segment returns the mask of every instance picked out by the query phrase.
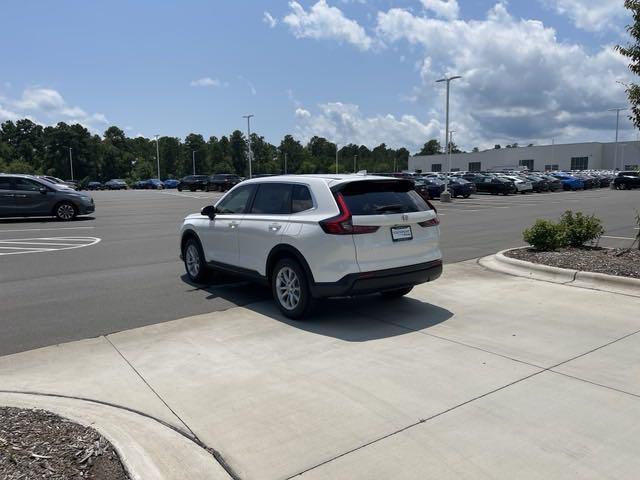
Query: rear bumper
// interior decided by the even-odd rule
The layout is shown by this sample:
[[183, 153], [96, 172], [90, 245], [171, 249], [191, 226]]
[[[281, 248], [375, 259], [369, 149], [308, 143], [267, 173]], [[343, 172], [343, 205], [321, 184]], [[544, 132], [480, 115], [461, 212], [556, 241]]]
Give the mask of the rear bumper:
[[311, 285], [311, 293], [314, 298], [319, 298], [360, 295], [407, 287], [436, 280], [443, 273], [442, 259], [425, 263], [384, 270], [351, 274], [347, 275], [338, 281], [329, 283], [316, 283]]

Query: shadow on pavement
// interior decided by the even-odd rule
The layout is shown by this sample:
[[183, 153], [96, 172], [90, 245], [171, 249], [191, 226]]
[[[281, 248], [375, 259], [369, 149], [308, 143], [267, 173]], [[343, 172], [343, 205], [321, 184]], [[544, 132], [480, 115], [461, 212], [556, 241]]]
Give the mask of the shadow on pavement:
[[198, 290], [208, 293], [207, 300], [222, 299], [292, 327], [312, 333], [352, 342], [361, 342], [397, 336], [428, 328], [441, 323], [451, 318], [454, 314], [448, 310], [432, 304], [408, 297], [391, 300], [386, 300], [378, 295], [317, 300], [314, 308], [305, 320], [297, 321], [286, 318], [272, 300], [270, 288], [247, 281], [231, 275], [222, 274], [216, 275], [214, 281], [208, 285], [198, 285], [191, 282], [186, 274], [181, 276], [182, 281]]

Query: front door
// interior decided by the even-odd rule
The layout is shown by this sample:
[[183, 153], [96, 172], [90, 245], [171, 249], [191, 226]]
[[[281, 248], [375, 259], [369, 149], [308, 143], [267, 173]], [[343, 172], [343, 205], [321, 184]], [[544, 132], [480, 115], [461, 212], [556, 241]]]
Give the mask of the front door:
[[[14, 188], [13, 192], [14, 196], [16, 217], [17, 216], [51, 215], [53, 206], [52, 201], [53, 192], [42, 184], [34, 180], [20, 177], [14, 177]], [[44, 187], [48, 192], [43, 194], [41, 191]]]
[[8, 177], [0, 176], [0, 217], [14, 216], [15, 204], [15, 198], [13, 190], [12, 182], [12, 178]]
[[216, 206], [218, 211], [214, 219], [208, 221], [208, 228], [204, 228], [200, 233], [206, 259], [210, 262], [216, 262], [234, 266], [238, 266], [238, 229], [242, 222], [255, 190], [255, 185], [245, 185], [237, 188], [224, 197]]

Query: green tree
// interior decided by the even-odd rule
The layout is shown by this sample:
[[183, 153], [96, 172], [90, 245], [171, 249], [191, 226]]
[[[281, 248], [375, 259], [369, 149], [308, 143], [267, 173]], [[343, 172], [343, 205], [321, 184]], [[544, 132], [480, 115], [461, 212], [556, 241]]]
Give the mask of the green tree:
[[243, 176], [248, 174], [248, 162], [247, 164], [248, 150], [247, 145], [244, 137], [241, 131], [235, 130], [232, 134], [229, 140], [229, 148], [231, 160], [235, 173]]
[[419, 155], [435, 155], [443, 153], [442, 147], [440, 143], [437, 139], [432, 139], [426, 142], [418, 154]]
[[[640, 0], [625, 0], [624, 5], [631, 13], [634, 22], [626, 27], [631, 38], [630, 42], [625, 46], [617, 45], [614, 49], [630, 60], [629, 67], [630, 71], [636, 75], [640, 75]], [[630, 117], [637, 129], [640, 128], [640, 86], [636, 83], [632, 83], [626, 86], [626, 92], [631, 106], [632, 114]]]

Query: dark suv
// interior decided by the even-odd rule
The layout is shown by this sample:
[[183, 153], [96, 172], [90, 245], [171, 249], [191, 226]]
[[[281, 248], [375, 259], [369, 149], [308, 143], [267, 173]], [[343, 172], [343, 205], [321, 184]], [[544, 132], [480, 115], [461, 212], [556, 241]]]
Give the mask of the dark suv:
[[242, 181], [238, 175], [232, 174], [213, 174], [208, 179], [208, 190], [219, 191], [225, 191], [229, 190], [233, 187], [238, 184]]
[[614, 180], [614, 185], [616, 189], [625, 189], [640, 188], [640, 172], [636, 171], [622, 171], [617, 174]]
[[8, 175], [0, 174], [0, 217], [21, 217], [44, 216], [54, 216], [61, 220], [66, 221], [74, 219], [78, 215], [85, 215], [95, 212], [95, 205], [93, 200], [90, 196], [67, 187], [26, 175]]
[[209, 177], [206, 175], [190, 175], [182, 178], [179, 182], [177, 186], [178, 191], [187, 190], [194, 191], [198, 190], [207, 191], [209, 183]]

